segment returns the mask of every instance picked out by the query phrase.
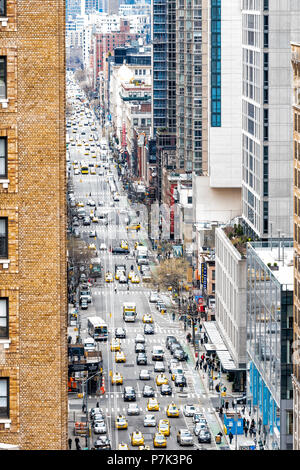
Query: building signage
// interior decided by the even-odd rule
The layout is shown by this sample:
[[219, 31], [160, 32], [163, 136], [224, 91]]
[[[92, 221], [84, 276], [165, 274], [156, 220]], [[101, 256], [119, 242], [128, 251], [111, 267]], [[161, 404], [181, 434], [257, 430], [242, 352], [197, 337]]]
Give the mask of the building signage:
[[207, 287], [207, 268], [206, 263], [201, 263], [201, 284], [202, 284], [204, 289], [208, 288]]

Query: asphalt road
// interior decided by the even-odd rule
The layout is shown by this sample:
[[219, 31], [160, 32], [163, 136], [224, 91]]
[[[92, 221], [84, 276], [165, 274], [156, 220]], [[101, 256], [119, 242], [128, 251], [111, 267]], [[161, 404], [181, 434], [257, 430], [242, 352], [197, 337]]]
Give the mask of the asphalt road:
[[[167, 449], [181, 449], [176, 440], [177, 430], [187, 428], [193, 433], [192, 417], [184, 417], [183, 410], [184, 404], [194, 404], [205, 414], [212, 432], [212, 444], [199, 444], [195, 435], [193, 449], [215, 449], [214, 435], [216, 428], [213, 409], [198, 376], [194, 369], [194, 361], [186, 344], [185, 334], [178, 322], [173, 322], [169, 313], [162, 315], [149, 300], [150, 288], [145, 284], [130, 284], [129, 293], [126, 285], [119, 285], [115, 279], [113, 283], [106, 284], [103, 276], [92, 288], [92, 301], [87, 311], [80, 310], [82, 338], [88, 337], [86, 317], [96, 315], [102, 317], [108, 324], [109, 336], [108, 341], [100, 345], [103, 357], [106, 392], [101, 398], [89, 397], [89, 409], [99, 400], [106, 417], [106, 422], [113, 449], [117, 449], [120, 442], [126, 442], [131, 449], [130, 434], [137, 429], [144, 434], [145, 442], [153, 450], [153, 436], [158, 428], [142, 426], [145, 414], [154, 414], [158, 420], [166, 417], [166, 408], [173, 400], [180, 410], [180, 417], [170, 419], [171, 433], [167, 440]], [[119, 211], [130, 208], [126, 194], [121, 192], [120, 201], [111, 206], [112, 197], [106, 175], [99, 176], [99, 167], [96, 175], [74, 175], [71, 163], [71, 172], [76, 200], [85, 202], [91, 197], [96, 201], [101, 200], [105, 205], [100, 208], [109, 212], [108, 226], [98, 223], [87, 227], [79, 226], [81, 236], [84, 240], [94, 243], [101, 258], [104, 273], [111, 271], [114, 275], [114, 266], [119, 263], [127, 265], [127, 271], [134, 265], [134, 272], [139, 273], [134, 259], [128, 259], [123, 255], [114, 255], [108, 250], [100, 252], [100, 244], [105, 242], [107, 249], [115, 245], [120, 246], [120, 239], [128, 240], [130, 249], [133, 250], [136, 239], [148, 243], [147, 235], [144, 229], [137, 233], [133, 231], [126, 233], [125, 215]], [[166, 335], [175, 335], [190, 355], [190, 359], [182, 364], [187, 380], [187, 386], [183, 395], [171, 380], [167, 365], [172, 355], [165, 347]], [[167, 376], [172, 387], [172, 396], [162, 397], [155, 381], [154, 365], [151, 359], [152, 345], [161, 345], [165, 351], [164, 362]], [[144, 334], [142, 318], [144, 313], [152, 313], [154, 321], [155, 335], [145, 335], [148, 366], [136, 365], [136, 355], [134, 351], [135, 337], [138, 333]], [[110, 351], [110, 342], [114, 335], [115, 327], [125, 326], [127, 334], [126, 339], [121, 339], [121, 348], [126, 356], [126, 364], [117, 364], [114, 359], [115, 353]], [[123, 402], [122, 391], [125, 385], [133, 386], [137, 394], [136, 402], [140, 409], [140, 416], [127, 416], [127, 403]], [[147, 399], [142, 396], [143, 384], [152, 385], [160, 407], [159, 411], [150, 412], [146, 410]], [[84, 154], [84, 146], [70, 145], [70, 160], [84, 160], [101, 165], [98, 153], [96, 159]], [[122, 304], [128, 301], [136, 302], [137, 318], [134, 323], [124, 323], [122, 316]], [[128, 430], [116, 430], [115, 419], [118, 414], [125, 415], [128, 420]], [[119, 371], [123, 377], [123, 386], [111, 384], [109, 373]], [[139, 381], [139, 371], [145, 368], [151, 372], [151, 381]], [[70, 399], [69, 410], [78, 410], [81, 406], [78, 400]], [[97, 238], [90, 239], [89, 233], [92, 229], [97, 231]], [[86, 139], [92, 134], [90, 127], [85, 127]], [[113, 163], [110, 167], [117, 181], [117, 173]], [[76, 134], [69, 130], [69, 135], [75, 138]], [[167, 292], [165, 296], [166, 301], [170, 301]], [[97, 438], [93, 434], [92, 442]]]

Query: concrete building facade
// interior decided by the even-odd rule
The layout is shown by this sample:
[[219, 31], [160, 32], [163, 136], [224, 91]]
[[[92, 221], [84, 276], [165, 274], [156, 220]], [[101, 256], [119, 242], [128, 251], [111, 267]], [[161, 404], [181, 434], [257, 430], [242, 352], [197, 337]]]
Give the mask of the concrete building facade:
[[65, 117], [65, 0], [46, 1], [42, 0], [25, 1], [7, 0], [5, 12], [0, 12], [0, 150], [1, 158], [0, 193], [0, 225], [1, 229], [0, 276], [0, 443], [11, 444], [23, 450], [64, 450], [67, 446], [67, 340], [66, 229], [66, 195]]

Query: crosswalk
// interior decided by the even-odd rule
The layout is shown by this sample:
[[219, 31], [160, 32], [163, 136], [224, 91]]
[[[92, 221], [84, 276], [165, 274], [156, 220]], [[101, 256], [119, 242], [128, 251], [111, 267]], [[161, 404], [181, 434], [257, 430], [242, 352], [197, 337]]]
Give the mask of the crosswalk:
[[[124, 288], [122, 284], [117, 287], [117, 293], [120, 294], [128, 295], [129, 292], [133, 290], [138, 290], [140, 293], [149, 294], [150, 290], [150, 288], [148, 288], [148, 289], [141, 285], [137, 284], [133, 283], [135, 284], [130, 284], [129, 291], [127, 289], [127, 285], [124, 285]], [[104, 290], [94, 291], [93, 290], [92, 295], [99, 296], [104, 295], [102, 296], [106, 296], [110, 289], [109, 288], [112, 284], [114, 287], [116, 286], [112, 283], [104, 283], [104, 285], [100, 287]]]
[[[100, 396], [100, 399], [119, 399], [123, 398], [123, 392], [119, 391], [120, 392], [117, 391], [113, 392], [108, 392], [105, 394]], [[183, 392], [185, 395], [185, 399], [193, 400], [197, 401], [203, 398], [203, 395], [199, 393], [195, 392], [186, 392], [188, 393]], [[174, 399], [178, 398], [178, 394], [181, 393], [178, 389], [177, 393], [171, 393], [173, 394], [167, 396], [170, 400], [171, 396]], [[216, 410], [212, 407], [207, 407], [206, 406], [205, 411], [211, 413], [215, 411]], [[156, 392], [155, 392], [154, 396], [156, 397], [154, 398], [163, 398], [160, 393]], [[140, 392], [141, 393], [136, 393], [136, 397], [139, 398], [143, 398], [143, 394]], [[183, 412], [183, 406], [182, 406], [178, 408]], [[197, 407], [201, 413], [200, 407], [197, 405]], [[165, 412], [166, 410], [166, 405], [164, 408]], [[196, 404], [197, 403], [190, 403], [192, 404]]]
[[[111, 414], [117, 413], [121, 413], [125, 415], [127, 414], [127, 408], [125, 407], [112, 407], [110, 408], [102, 408], [105, 413], [107, 414], [107, 418], [111, 417]], [[203, 413], [204, 415], [209, 414], [215, 413], [215, 409], [211, 407], [203, 408], [205, 407], [198, 407], [199, 413]], [[153, 413], [148, 411], [146, 407], [144, 408], [139, 407], [141, 413], [144, 412], [146, 413], [144, 414]], [[166, 406], [162, 408], [161, 407], [159, 411], [164, 411], [164, 412], [168, 411]], [[182, 407], [180, 410], [181, 414], [183, 413]], [[190, 416], [189, 418], [192, 420]], [[192, 421], [191, 420], [191, 423], [192, 425]]]

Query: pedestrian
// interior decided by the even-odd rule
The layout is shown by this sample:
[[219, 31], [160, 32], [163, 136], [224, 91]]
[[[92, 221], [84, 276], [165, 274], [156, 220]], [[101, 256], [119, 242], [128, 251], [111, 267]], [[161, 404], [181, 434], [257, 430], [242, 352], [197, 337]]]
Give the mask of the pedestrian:
[[127, 292], [129, 292], [130, 288], [128, 283], [127, 288]]
[[245, 429], [246, 425], [246, 419], [244, 416], [243, 421], [243, 429]]
[[230, 431], [228, 436], [229, 438], [230, 444], [231, 444], [233, 439], [233, 435], [231, 431]]
[[68, 445], [70, 451], [72, 448], [72, 438], [69, 438], [68, 441]]
[[76, 436], [75, 441], [76, 450], [78, 450], [78, 445], [80, 448], [80, 439], [77, 437]]
[[248, 434], [248, 428], [246, 425], [244, 429], [245, 435], [246, 438]]
[[203, 368], [206, 374], [207, 367], [207, 363], [205, 361], [205, 365], [204, 363]]
[[229, 406], [229, 402], [227, 400], [225, 403], [225, 408], [227, 412]]
[[245, 406], [243, 404], [242, 410], [242, 414], [246, 413], [245, 412]]
[[99, 401], [97, 401], [96, 406], [96, 408], [99, 408]]
[[173, 311], [172, 316], [172, 320], [175, 321], [175, 313]]
[[250, 426], [249, 432], [249, 436], [252, 437], [253, 428], [251, 427]]
[[251, 422], [251, 427], [255, 427], [255, 421], [253, 418]]
[[223, 407], [221, 406], [220, 405], [219, 412], [220, 417], [222, 417], [223, 411]]
[[200, 359], [200, 369], [202, 369], [203, 363], [202, 359], [201, 361]]
[[82, 412], [85, 412], [86, 410], [86, 406], [84, 402], [82, 405]]
[[255, 440], [256, 436], [257, 431], [255, 427], [253, 427], [252, 430], [253, 437]]
[[114, 287], [114, 292], [117, 293], [117, 286]]
[[232, 400], [232, 405], [233, 411], [235, 408], [235, 402], [236, 401]]
[[199, 361], [197, 358], [195, 366], [195, 370], [197, 370], [199, 367]]

